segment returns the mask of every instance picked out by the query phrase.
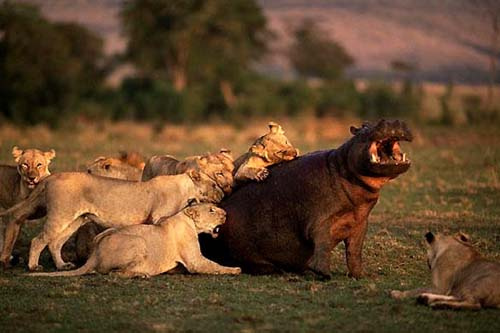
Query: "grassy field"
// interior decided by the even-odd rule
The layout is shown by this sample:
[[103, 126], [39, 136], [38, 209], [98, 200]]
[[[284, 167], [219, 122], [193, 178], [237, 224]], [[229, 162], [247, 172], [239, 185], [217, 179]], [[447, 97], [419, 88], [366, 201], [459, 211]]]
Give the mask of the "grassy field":
[[[496, 126], [448, 128], [411, 126], [416, 137], [413, 143], [402, 143], [413, 162], [412, 169], [383, 188], [380, 201], [372, 213], [364, 249], [366, 277], [357, 281], [347, 277], [342, 246], [335, 249], [333, 257], [334, 276], [330, 281], [319, 281], [311, 276], [293, 275], [220, 277], [214, 276], [164, 275], [145, 280], [139, 279], [125, 280], [111, 276], [87, 276], [76, 278], [32, 278], [21, 275], [25, 272], [24, 265], [0, 274], [0, 332], [77, 331], [199, 331], [248, 332], [274, 331], [285, 332], [334, 332], [339, 330], [360, 332], [441, 331], [500, 332], [499, 310], [486, 310], [478, 312], [434, 311], [410, 300], [397, 302], [387, 296], [390, 289], [408, 289], [430, 284], [430, 278], [426, 264], [423, 236], [428, 230], [451, 233], [461, 230], [470, 234], [480, 251], [488, 257], [500, 260], [500, 134]], [[96, 126], [79, 125], [70, 130], [51, 132], [42, 127], [30, 128], [25, 136], [18, 129], [6, 126], [0, 127], [0, 162], [11, 163], [11, 146], [55, 148], [58, 154], [53, 164], [53, 171], [83, 170], [87, 163], [100, 155], [114, 155], [121, 149], [141, 151], [144, 155], [167, 153], [183, 156], [218, 150], [221, 146], [233, 149], [235, 156], [244, 151], [255, 137], [266, 131], [265, 120], [240, 128], [219, 124], [190, 127], [168, 126], [158, 133], [145, 125], [120, 124]], [[360, 121], [313, 120], [314, 119], [281, 120], [292, 142], [304, 152], [337, 146], [347, 138], [349, 126]], [[25, 225], [18, 247], [25, 255], [31, 238], [40, 228], [42, 221]], [[53, 269], [53, 264], [45, 252], [41, 260], [47, 269]]]

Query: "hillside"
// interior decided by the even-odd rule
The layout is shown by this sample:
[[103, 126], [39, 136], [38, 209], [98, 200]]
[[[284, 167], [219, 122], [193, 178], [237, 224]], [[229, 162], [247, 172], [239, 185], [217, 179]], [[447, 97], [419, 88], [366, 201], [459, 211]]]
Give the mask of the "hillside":
[[[416, 76], [422, 79], [434, 81], [446, 81], [453, 80], [459, 82], [479, 83], [487, 80], [489, 41], [491, 37], [491, 29], [484, 14], [480, 12], [466, 0], [420, 1], [402, 0], [260, 0], [269, 21], [269, 26], [276, 33], [276, 38], [272, 43], [272, 53], [265, 58], [260, 68], [275, 75], [288, 76], [291, 72], [285, 54], [291, 39], [291, 31], [296, 24], [307, 18], [319, 23], [326, 32], [342, 43], [357, 62], [349, 72], [351, 76], [372, 78], [392, 76], [389, 65], [392, 60], [401, 60], [415, 64], [420, 69]], [[119, 52], [124, 49], [126, 42], [120, 32], [119, 21], [117, 17], [122, 0], [21, 0], [41, 5], [44, 14], [51, 19], [76, 21], [84, 24], [104, 37], [106, 41], [106, 52], [111, 53]]]

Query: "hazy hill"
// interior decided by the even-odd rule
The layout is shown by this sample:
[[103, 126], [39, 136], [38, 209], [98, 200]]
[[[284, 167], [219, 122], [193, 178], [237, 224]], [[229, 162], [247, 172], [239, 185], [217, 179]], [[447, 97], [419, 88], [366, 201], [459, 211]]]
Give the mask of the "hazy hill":
[[[489, 44], [491, 29], [485, 17], [465, 0], [308, 0], [259, 0], [277, 37], [272, 44], [272, 53], [264, 61], [261, 68], [276, 75], [290, 76], [291, 72], [285, 55], [290, 39], [290, 32], [294, 25], [306, 18], [312, 19], [319, 23], [326, 32], [343, 44], [356, 60], [356, 64], [350, 71], [350, 75], [358, 77], [386, 77], [392, 75], [389, 64], [392, 60], [401, 60], [416, 64], [419, 69], [418, 76], [424, 79], [441, 81], [484, 82], [487, 78]], [[40, 4], [45, 15], [51, 19], [78, 21], [104, 36], [106, 40], [106, 51], [110, 53], [122, 51], [126, 43], [120, 33], [120, 28], [117, 16], [122, 0], [18, 0]]]

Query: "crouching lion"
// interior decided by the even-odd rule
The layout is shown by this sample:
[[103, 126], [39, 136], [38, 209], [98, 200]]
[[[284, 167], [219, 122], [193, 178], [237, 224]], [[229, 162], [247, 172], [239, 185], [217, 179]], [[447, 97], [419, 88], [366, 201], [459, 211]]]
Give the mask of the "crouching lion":
[[140, 181], [142, 174], [142, 169], [133, 166], [121, 160], [116, 158], [106, 157], [101, 156], [94, 160], [87, 168], [87, 172], [90, 174], [112, 178], [136, 181]]
[[269, 122], [269, 132], [255, 141], [246, 153], [239, 157], [234, 163], [234, 178], [236, 182], [242, 182], [250, 180], [261, 181], [265, 179], [269, 173], [267, 167], [285, 161], [291, 161], [299, 155], [299, 150], [293, 147], [292, 145], [284, 134], [285, 133], [281, 126], [274, 122]]
[[431, 271], [433, 287], [404, 291], [393, 290], [390, 295], [397, 300], [410, 297], [416, 297], [419, 302], [435, 308], [467, 309], [476, 310], [486, 307], [493, 307], [500, 308], [500, 263], [483, 259], [473, 247], [468, 236], [462, 233], [452, 236], [434, 235], [430, 232], [425, 235], [428, 245], [428, 264]]
[[198, 233], [210, 233], [213, 238], [217, 236], [218, 226], [225, 222], [225, 211], [211, 204], [201, 204], [188, 207], [173, 216], [163, 218], [155, 225], [137, 225], [108, 229], [95, 237], [95, 248], [85, 265], [75, 270], [69, 271], [46, 273], [31, 273], [30, 276], [77, 276], [95, 272], [106, 274], [112, 272], [123, 277], [147, 277], [161, 274], [170, 270], [181, 264], [191, 273], [212, 274], [238, 274], [242, 271], [236, 267], [224, 267], [202, 256], [197, 236]]
[[[147, 182], [137, 182], [93, 176], [85, 173], [61, 173], [49, 176], [23, 201], [4, 212], [0, 216], [7, 215], [15, 226], [42, 207], [47, 213], [47, 220], [41, 233], [32, 240], [31, 245], [28, 265], [30, 270], [42, 269], [38, 264], [41, 251], [48, 245], [53, 259], [58, 269], [72, 268], [73, 264], [64, 262], [61, 256], [61, 247], [80, 226], [89, 221], [93, 221], [105, 227], [116, 227], [120, 226], [156, 222], [162, 217], [173, 215], [186, 207], [191, 200], [213, 202], [219, 202], [223, 196], [222, 192], [213, 181], [203, 174], [190, 170], [187, 174], [157, 177]], [[12, 247], [16, 239], [8, 228], [6, 234], [6, 243], [2, 252], [1, 260], [9, 258]]]
[[[13, 147], [12, 152], [16, 165], [0, 165], [0, 208], [7, 209], [13, 206], [27, 197], [43, 179], [50, 175], [49, 164], [56, 154], [53, 149], [45, 152], [37, 149], [20, 149], [17, 147]], [[3, 246], [4, 238], [4, 223], [0, 223], [0, 250]], [[44, 214], [34, 214], [26, 218], [31, 219], [35, 219], [40, 217]], [[19, 228], [15, 227], [14, 233], [18, 234]], [[8, 266], [9, 262], [7, 258], [4, 263]]]
[[184, 173], [190, 170], [195, 170], [206, 175], [219, 185], [225, 194], [231, 194], [233, 183], [233, 171], [234, 169], [233, 158], [229, 150], [221, 149], [218, 153], [206, 154], [198, 156], [191, 156], [182, 161], [178, 160], [172, 156], [168, 155], [160, 155], [151, 157], [147, 162], [142, 173], [142, 181], [146, 181], [160, 175], [175, 175]]

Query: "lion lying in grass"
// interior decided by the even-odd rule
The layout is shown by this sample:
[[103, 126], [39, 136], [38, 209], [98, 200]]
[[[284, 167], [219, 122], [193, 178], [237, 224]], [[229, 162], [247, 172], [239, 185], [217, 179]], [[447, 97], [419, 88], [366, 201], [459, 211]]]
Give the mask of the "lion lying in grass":
[[255, 141], [246, 153], [239, 157], [234, 163], [234, 178], [236, 182], [242, 182], [250, 180], [261, 181], [265, 179], [269, 173], [266, 167], [285, 161], [291, 161], [299, 155], [299, 150], [293, 147], [292, 145], [284, 134], [285, 133], [281, 126], [274, 122], [269, 122], [269, 132]]
[[[56, 154], [54, 150], [44, 152], [37, 149], [27, 149], [23, 150], [13, 146], [12, 154], [16, 163], [16, 166], [4, 165], [0, 165], [0, 208], [7, 209], [13, 206], [27, 197], [43, 179], [50, 175], [49, 164]], [[4, 239], [4, 223], [0, 223], [0, 250], [3, 247]], [[11, 225], [8, 231], [16, 237], [20, 229], [17, 225]], [[8, 267], [12, 248], [8, 248], [9, 256], [1, 259]], [[29, 219], [35, 219], [39, 217], [35, 215], [25, 217]], [[13, 235], [5, 235], [7, 238]]]
[[85, 265], [75, 270], [62, 272], [44, 273], [33, 273], [28, 275], [37, 276], [76, 276], [95, 272], [106, 274], [111, 272], [123, 277], [147, 277], [161, 274], [170, 270], [181, 264], [191, 273], [212, 274], [239, 274], [241, 270], [235, 267], [225, 267], [207, 259], [202, 255], [197, 237], [197, 233], [209, 233], [216, 238], [218, 226], [225, 222], [225, 211], [211, 204], [202, 204], [188, 207], [175, 215], [168, 218], [163, 218], [155, 225], [137, 225], [108, 229], [95, 237], [95, 248]]
[[[157, 177], [147, 182], [135, 182], [94, 176], [84, 173], [60, 173], [47, 177], [28, 198], [1, 214], [0, 216], [8, 215], [15, 226], [39, 209], [45, 209], [47, 213], [47, 220], [41, 233], [32, 240], [28, 264], [30, 271], [42, 268], [38, 263], [41, 251], [48, 245], [53, 259], [58, 269], [72, 268], [72, 264], [64, 262], [61, 256], [61, 248], [71, 235], [82, 225], [91, 220], [105, 227], [114, 227], [152, 222], [157, 222], [161, 217], [173, 215], [186, 207], [191, 200], [213, 202], [219, 202], [223, 196], [222, 192], [213, 181], [206, 176], [191, 169], [187, 174]], [[16, 238], [6, 239], [6, 244], [13, 244]], [[8, 258], [11, 253], [5, 253], [5, 247], [2, 258]]]
[[500, 263], [493, 262], [482, 258], [472, 245], [467, 235], [460, 233], [454, 236], [433, 235], [430, 231], [426, 236], [428, 247], [428, 264], [431, 270], [433, 287], [404, 291], [393, 290], [390, 295], [396, 299], [400, 299], [417, 296], [418, 301], [434, 308], [468, 309], [477, 310], [486, 307], [493, 307], [500, 308]]

